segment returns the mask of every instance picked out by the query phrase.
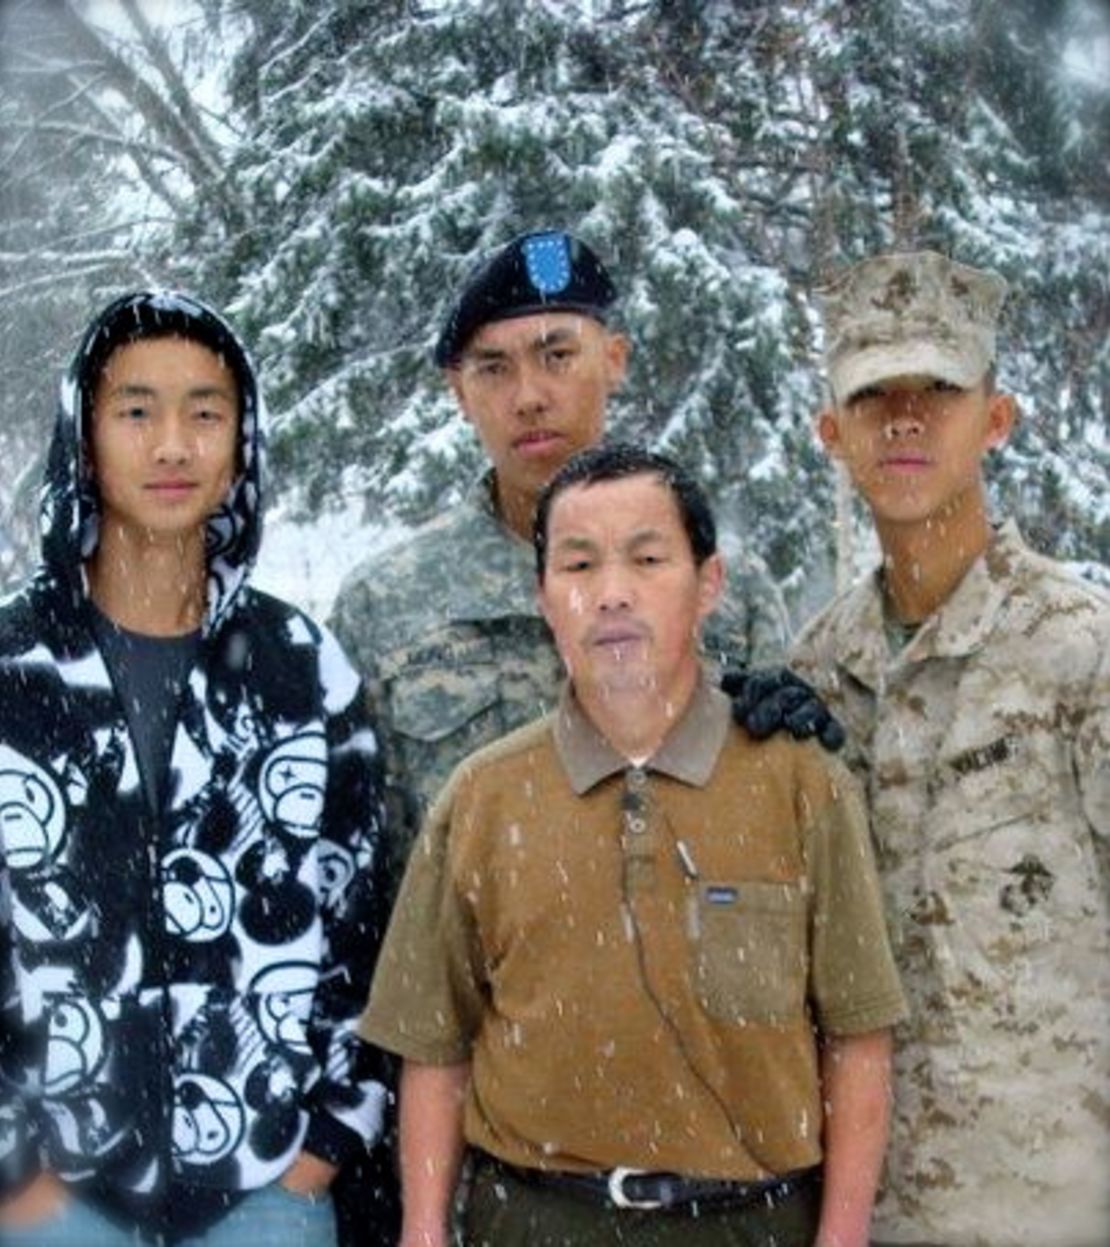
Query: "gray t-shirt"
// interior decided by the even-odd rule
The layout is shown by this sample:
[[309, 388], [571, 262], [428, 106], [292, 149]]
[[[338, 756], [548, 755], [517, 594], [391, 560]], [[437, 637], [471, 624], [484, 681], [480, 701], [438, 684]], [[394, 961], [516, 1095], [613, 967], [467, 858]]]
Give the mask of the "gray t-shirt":
[[116, 690], [123, 703], [136, 754], [145, 796], [151, 812], [158, 813], [166, 796], [166, 784], [181, 691], [196, 657], [200, 639], [199, 630], [185, 635], [168, 637], [139, 634], [121, 627], [93, 606], [93, 629]]

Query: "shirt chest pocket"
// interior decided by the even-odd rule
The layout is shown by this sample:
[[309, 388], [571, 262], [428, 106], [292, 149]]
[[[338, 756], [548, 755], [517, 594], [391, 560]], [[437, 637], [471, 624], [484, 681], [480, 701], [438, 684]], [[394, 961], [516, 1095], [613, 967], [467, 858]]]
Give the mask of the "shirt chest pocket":
[[499, 700], [498, 676], [494, 664], [482, 663], [446, 668], [409, 669], [394, 685], [392, 697], [393, 724], [400, 734], [415, 743], [435, 745], [461, 733], [492, 710]]
[[807, 974], [805, 897], [799, 883], [741, 882], [737, 883], [702, 883], [692, 900], [693, 966], [697, 996], [710, 1017], [735, 1024], [787, 1025], [797, 1020], [804, 1008]]
[[997, 828], [1013, 823], [1042, 823], [1069, 810], [1079, 799], [1066, 756], [1053, 739], [1040, 741], [1006, 733], [944, 758], [937, 767], [931, 791], [932, 846], [943, 848], [966, 839], [975, 839]]
[[397, 674], [390, 687], [391, 743], [397, 775], [416, 791], [422, 804], [429, 804], [454, 769], [467, 755], [505, 732], [499, 670], [492, 662], [449, 662], [410, 666]]
[[993, 742], [956, 760], [982, 763], [961, 773], [958, 765], [945, 768], [949, 777], [937, 794], [929, 836], [933, 849], [923, 864], [930, 894], [942, 897], [958, 932], [974, 935], [977, 952], [988, 962], [1004, 963], [1019, 953], [1028, 954], [1063, 935], [1069, 923], [1100, 909], [1099, 869], [1081, 809], [1079, 790], [1064, 750], [1034, 738], [1004, 744]]

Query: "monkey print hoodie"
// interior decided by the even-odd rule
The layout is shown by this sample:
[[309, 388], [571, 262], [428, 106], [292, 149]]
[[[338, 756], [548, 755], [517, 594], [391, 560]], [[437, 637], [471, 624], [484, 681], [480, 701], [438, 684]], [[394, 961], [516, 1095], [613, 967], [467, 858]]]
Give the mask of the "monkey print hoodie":
[[[248, 586], [260, 535], [261, 409], [253, 367], [227, 323], [186, 296], [154, 292], [124, 296], [91, 325], [64, 380], [43, 493], [43, 558], [29, 585], [0, 607], [0, 1199], [45, 1167], [151, 1238], [203, 1233], [243, 1193], [279, 1179], [303, 1148], [334, 1162], [377, 1136], [385, 1098], [374, 1055], [355, 1035], [384, 916], [378, 879], [381, 804], [377, 751], [358, 679], [331, 635], [293, 607]], [[127, 718], [95, 639], [83, 565], [97, 543], [98, 505], [84, 450], [95, 374], [115, 344], [168, 329], [218, 350], [235, 372], [241, 394], [239, 473], [221, 509], [208, 523], [208, 599], [197, 655], [179, 702], [166, 799], [155, 817], [144, 797]]]

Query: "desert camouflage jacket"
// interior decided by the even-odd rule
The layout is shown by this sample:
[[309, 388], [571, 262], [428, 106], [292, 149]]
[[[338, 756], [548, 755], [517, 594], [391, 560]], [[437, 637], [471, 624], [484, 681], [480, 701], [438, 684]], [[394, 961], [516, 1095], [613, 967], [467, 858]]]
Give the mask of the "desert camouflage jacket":
[[884, 632], [882, 585], [875, 574], [835, 602], [805, 630], [794, 647], [792, 665], [818, 687], [849, 730], [849, 761], [866, 784], [895, 950], [913, 1012], [896, 1045], [896, 1114], [874, 1237], [885, 1242], [1092, 1247], [1110, 1242], [1110, 613], [1110, 599], [1026, 547], [1013, 523], [1005, 525], [947, 603], [895, 654]]

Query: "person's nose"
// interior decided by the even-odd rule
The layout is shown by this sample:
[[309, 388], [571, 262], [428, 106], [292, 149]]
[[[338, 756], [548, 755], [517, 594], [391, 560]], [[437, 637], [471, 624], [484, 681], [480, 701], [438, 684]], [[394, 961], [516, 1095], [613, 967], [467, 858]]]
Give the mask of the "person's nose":
[[888, 440], [897, 440], [921, 435], [925, 427], [923, 406], [920, 396], [913, 392], [891, 396], [883, 424], [883, 435]]
[[548, 406], [548, 398], [545, 373], [542, 367], [534, 361], [525, 359], [517, 369], [513, 399], [513, 408], [517, 415], [526, 418], [532, 418], [545, 412]]
[[599, 610], [605, 613], [625, 611], [632, 607], [634, 600], [634, 589], [631, 578], [626, 568], [616, 562], [606, 563], [600, 570], [596, 600]]
[[158, 423], [154, 451], [156, 462], [163, 464], [183, 464], [189, 461], [192, 451], [185, 419], [174, 413], [168, 413]]

